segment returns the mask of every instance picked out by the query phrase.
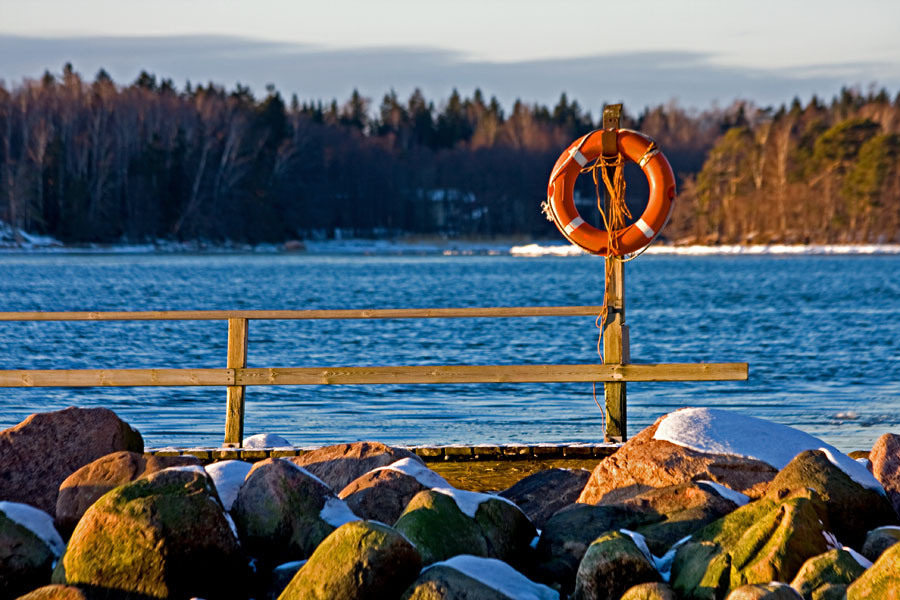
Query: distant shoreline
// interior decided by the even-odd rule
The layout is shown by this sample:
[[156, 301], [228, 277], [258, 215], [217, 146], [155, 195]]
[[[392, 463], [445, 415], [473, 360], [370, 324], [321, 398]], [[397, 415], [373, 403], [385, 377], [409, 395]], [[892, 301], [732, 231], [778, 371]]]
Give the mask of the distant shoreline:
[[[567, 257], [590, 256], [575, 246], [547, 240], [531, 243], [505, 241], [443, 240], [439, 239], [389, 240], [356, 239], [292, 242], [281, 244], [256, 244], [159, 241], [155, 243], [133, 244], [87, 244], [65, 245], [55, 240], [30, 238], [18, 243], [0, 240], [0, 255], [45, 254], [130, 254], [139, 255], [162, 254], [267, 254], [373, 256], [441, 256], [473, 255], [486, 256], [546, 257]], [[655, 256], [725, 256], [876, 255], [900, 255], [900, 244], [820, 244], [798, 245], [779, 244], [761, 245], [675, 245], [658, 243], [646, 249], [645, 254]]]

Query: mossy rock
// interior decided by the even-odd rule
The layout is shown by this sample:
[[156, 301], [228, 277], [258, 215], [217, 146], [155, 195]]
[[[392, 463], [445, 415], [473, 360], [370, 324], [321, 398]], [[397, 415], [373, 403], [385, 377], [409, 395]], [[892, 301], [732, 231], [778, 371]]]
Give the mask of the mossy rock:
[[335, 530], [335, 526], [322, 518], [322, 512], [327, 502], [342, 503], [328, 487], [314, 476], [306, 472], [285, 459], [267, 459], [256, 464], [248, 475], [240, 489], [231, 511], [242, 543], [247, 553], [259, 560], [262, 565], [268, 566], [309, 557], [322, 540]]
[[848, 551], [841, 549], [833, 549], [820, 555], [810, 558], [804, 563], [791, 583], [792, 587], [806, 600], [810, 600], [815, 591], [827, 584], [849, 584], [861, 575], [866, 569]]
[[660, 582], [644, 583], [633, 586], [627, 590], [620, 600], [678, 600], [677, 596], [668, 584]]
[[86, 590], [73, 586], [69, 586], [56, 584], [52, 584], [34, 590], [27, 594], [16, 599], [17, 600], [93, 600]]
[[802, 600], [800, 595], [791, 587], [786, 584], [778, 582], [773, 582], [766, 584], [750, 584], [739, 587], [735, 589], [727, 596], [726, 600]]
[[516, 600], [481, 582], [450, 567], [442, 565], [436, 565], [423, 571], [421, 575], [405, 593], [401, 600]]
[[877, 560], [885, 550], [897, 543], [900, 542], [900, 527], [889, 526], [887, 527], [880, 527], [868, 532], [864, 543], [861, 552], [866, 558], [873, 562]]
[[425, 565], [444, 560], [459, 554], [471, 554], [479, 556], [488, 556], [489, 546], [477, 522], [463, 513], [452, 498], [444, 494], [430, 490], [425, 490], [414, 496], [395, 524], [395, 529], [407, 537], [419, 550]]
[[561, 586], [567, 593], [573, 589], [578, 566], [591, 543], [603, 534], [621, 528], [635, 530], [646, 524], [658, 522], [664, 517], [657, 514], [617, 505], [603, 506], [576, 504], [559, 511], [548, 520], [542, 531], [537, 546], [539, 576], [542, 581], [555, 583]]
[[4, 512], [0, 510], [0, 598], [13, 598], [28, 591], [49, 583], [55, 557], [50, 547], [32, 531], [6, 516]]
[[861, 547], [864, 541], [864, 533], [879, 526], [895, 524], [898, 518], [890, 502], [883, 492], [862, 486], [830, 461], [822, 450], [809, 450], [800, 453], [776, 475], [769, 485], [766, 496], [776, 501], [800, 490], [812, 489], [816, 491], [824, 502], [832, 531], [841, 542], [855, 548]]
[[177, 468], [162, 470], [108, 492], [86, 511], [73, 533], [62, 561], [66, 583], [122, 592], [145, 598], [187, 598], [195, 596], [211, 599], [240, 597], [248, 574], [247, 564], [209, 478], [201, 468]]
[[603, 535], [592, 543], [582, 559], [577, 571], [574, 595], [574, 600], [604, 600], [608, 598], [619, 598], [629, 589], [636, 585], [661, 581], [660, 575], [654, 566], [639, 548], [631, 537], [618, 531], [614, 531]]
[[847, 600], [900, 600], [900, 544], [895, 544], [886, 550], [871, 567], [867, 570], [848, 587], [846, 596]]
[[415, 547], [401, 534], [388, 526], [373, 521], [354, 521], [339, 527], [322, 542], [280, 595], [278, 600], [385, 600], [399, 597], [418, 576], [422, 566], [421, 556]]
[[537, 531], [529, 519], [520, 509], [510, 502], [502, 499], [490, 499], [480, 503], [474, 517], [487, 543], [488, 549], [487, 557], [494, 558], [515, 565], [521, 564], [525, 559], [526, 552], [531, 550], [530, 545], [537, 535]]
[[679, 548], [673, 561], [672, 586], [684, 600], [696, 599], [721, 598], [728, 590], [749, 584], [791, 581], [805, 560], [828, 550], [823, 521], [826, 517], [823, 504], [815, 492], [804, 491], [800, 494], [778, 502], [765, 498], [749, 504], [698, 531], [691, 541]]

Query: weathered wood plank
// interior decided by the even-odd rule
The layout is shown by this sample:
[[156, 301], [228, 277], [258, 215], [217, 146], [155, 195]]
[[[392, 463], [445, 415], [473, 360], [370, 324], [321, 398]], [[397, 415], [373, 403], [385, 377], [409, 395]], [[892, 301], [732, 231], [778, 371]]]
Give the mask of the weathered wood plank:
[[691, 381], [746, 380], [748, 376], [748, 363], [690, 363], [614, 365], [594, 364], [548, 365], [475, 365], [303, 368], [171, 369], [36, 370], [0, 370], [0, 387], [112, 387], [294, 385], [456, 383], [505, 383], [562, 382]]
[[270, 320], [349, 319], [456, 318], [495, 317], [548, 317], [571, 316], [596, 316], [602, 308], [598, 306], [533, 306], [527, 307], [422, 308], [418, 309], [352, 309], [318, 310], [170, 311], [135, 311], [83, 312], [0, 312], [0, 321], [112, 321], [209, 320], [247, 319]]
[[[227, 387], [226, 394], [227, 400], [224, 447], [241, 447], [243, 436], [245, 401], [245, 387], [241, 385], [232, 385]], [[233, 370], [246, 368], [248, 344], [248, 320], [244, 318], [228, 319], [227, 367]]]
[[86, 369], [84, 370], [0, 370], [0, 387], [105, 387], [202, 386], [225, 386], [234, 384], [235, 372], [229, 369]]
[[748, 363], [701, 363], [697, 364], [672, 364], [614, 365], [592, 364], [548, 365], [481, 365], [413, 366], [303, 368], [249, 368], [236, 370], [236, 383], [242, 385], [335, 385], [360, 384], [485, 383], [582, 382], [665, 381], [691, 381], [746, 380], [748, 375]]

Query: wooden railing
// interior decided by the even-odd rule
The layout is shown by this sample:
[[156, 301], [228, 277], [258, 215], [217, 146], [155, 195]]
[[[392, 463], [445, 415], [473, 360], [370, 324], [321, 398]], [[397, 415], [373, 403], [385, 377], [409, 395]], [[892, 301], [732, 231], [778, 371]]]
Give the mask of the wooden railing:
[[0, 370], [0, 387], [62, 387], [225, 386], [228, 391], [224, 446], [239, 447], [243, 436], [245, 387], [257, 385], [290, 385], [480, 383], [591, 382], [744, 380], [748, 377], [748, 363], [658, 364], [564, 364], [415, 366], [281, 367], [247, 368], [249, 320], [373, 319], [596, 316], [601, 310], [601, 306], [560, 306], [556, 307], [516, 307], [334, 310], [80, 312], [0, 312], [0, 321], [133, 321], [228, 320], [228, 348], [225, 368], [182, 368], [22, 370]]

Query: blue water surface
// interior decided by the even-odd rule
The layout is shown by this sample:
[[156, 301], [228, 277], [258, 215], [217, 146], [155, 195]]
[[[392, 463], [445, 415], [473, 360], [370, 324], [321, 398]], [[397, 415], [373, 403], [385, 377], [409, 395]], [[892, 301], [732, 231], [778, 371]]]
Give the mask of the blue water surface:
[[[798, 427], [844, 450], [868, 449], [879, 435], [900, 429], [900, 256], [644, 256], [626, 265], [627, 311], [633, 362], [750, 362], [750, 379], [744, 382], [638, 383], [628, 384], [628, 428], [631, 436], [663, 414], [688, 405], [726, 408]], [[603, 294], [603, 261], [594, 257], [392, 256], [109, 254], [0, 254], [0, 311], [375, 308], [565, 305], [599, 305]], [[245, 433], [277, 433], [299, 446], [368, 439], [398, 444], [602, 442], [604, 425], [589, 384], [481, 384], [473, 385], [290, 386], [248, 388]], [[435, 364], [528, 364], [597, 362], [597, 330], [591, 317], [543, 318], [250, 322], [249, 367]], [[226, 322], [0, 322], [0, 369], [224, 367], [226, 351]], [[0, 428], [12, 426], [32, 413], [72, 406], [107, 406], [139, 429], [149, 447], [219, 445], [224, 431], [225, 395], [223, 388], [46, 388], [42, 389], [0, 389]]]

